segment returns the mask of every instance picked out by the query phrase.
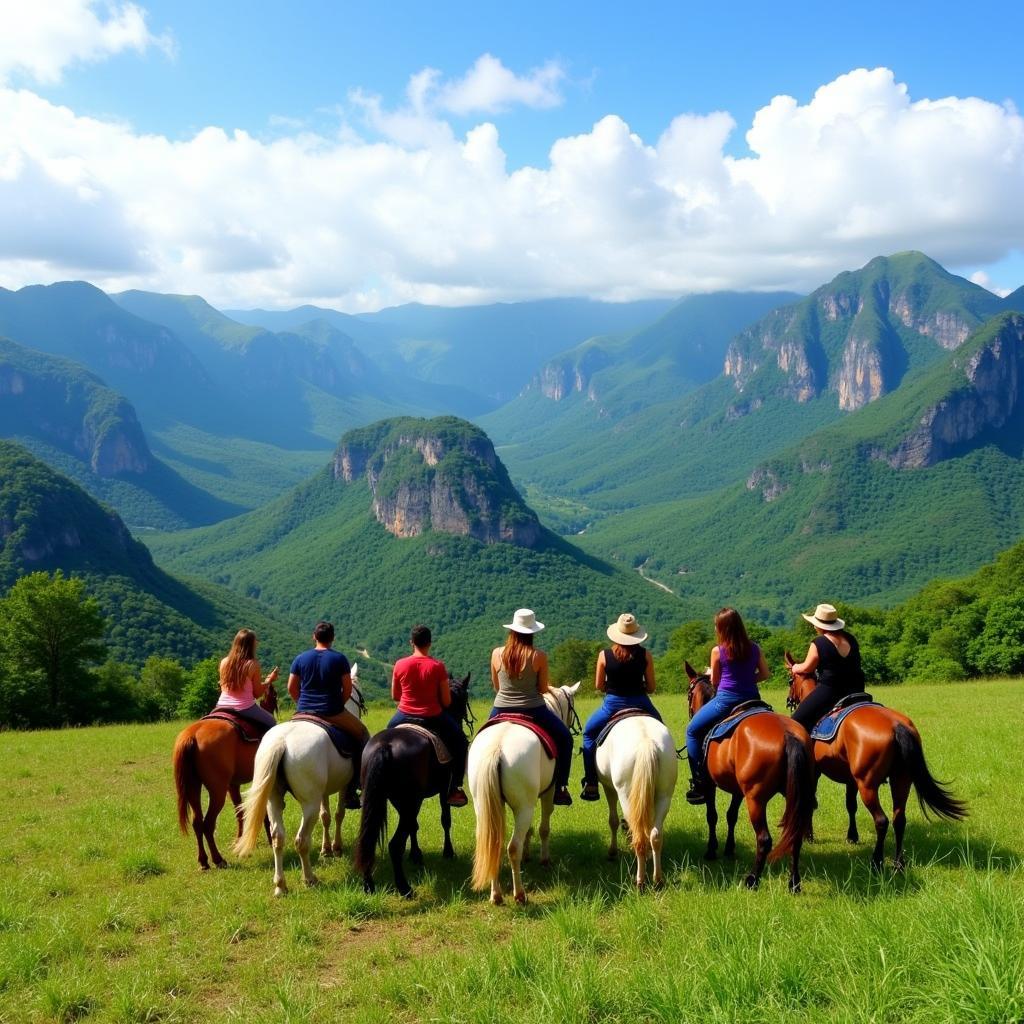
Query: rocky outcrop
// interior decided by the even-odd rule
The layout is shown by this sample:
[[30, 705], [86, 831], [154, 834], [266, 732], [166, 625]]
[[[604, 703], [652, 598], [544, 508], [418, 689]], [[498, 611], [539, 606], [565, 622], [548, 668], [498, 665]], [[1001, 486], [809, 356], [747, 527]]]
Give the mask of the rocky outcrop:
[[1024, 316], [1011, 314], [1002, 317], [993, 337], [966, 357], [962, 366], [966, 379], [965, 385], [955, 390], [926, 410], [916, 426], [894, 450], [874, 453], [895, 468], [914, 469], [933, 465], [992, 429], [999, 429], [1022, 407], [1022, 382], [1024, 378]]
[[340, 443], [331, 466], [334, 479], [349, 482], [365, 477], [371, 492], [374, 517], [396, 537], [411, 537], [432, 531], [472, 537], [486, 545], [500, 542], [535, 548], [542, 536], [538, 517], [521, 500], [485, 433], [470, 424], [447, 416], [436, 420], [393, 420], [347, 434]]
[[911, 295], [906, 292], [891, 298], [889, 308], [891, 313], [905, 326], [936, 341], [943, 349], [950, 350], [958, 347], [966, 340], [974, 325], [970, 324], [959, 314], [948, 311], [939, 311], [927, 314], [921, 311]]
[[610, 364], [611, 358], [605, 350], [595, 345], [551, 361], [545, 365], [532, 383], [544, 397], [554, 401], [561, 401], [573, 393], [585, 393], [589, 401], [596, 401], [597, 391], [593, 381], [594, 374]]
[[760, 490], [763, 501], [767, 503], [771, 503], [780, 497], [789, 489], [787, 485], [783, 483], [775, 471], [766, 467], [759, 467], [753, 471], [746, 482], [746, 488], [751, 491]]
[[836, 383], [840, 410], [851, 411], [858, 409], [881, 396], [885, 391], [882, 357], [877, 345], [870, 340], [850, 334], [844, 349], [842, 361]]

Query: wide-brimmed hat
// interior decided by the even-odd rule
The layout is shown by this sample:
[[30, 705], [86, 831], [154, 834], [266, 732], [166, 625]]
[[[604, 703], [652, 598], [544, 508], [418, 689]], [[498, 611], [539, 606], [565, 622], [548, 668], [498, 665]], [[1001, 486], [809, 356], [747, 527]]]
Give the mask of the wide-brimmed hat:
[[608, 627], [606, 632], [609, 638], [615, 643], [626, 646], [643, 643], [647, 639], [648, 635], [641, 627], [632, 613], [623, 613], [618, 617], [617, 621]]
[[836, 608], [829, 604], [819, 604], [813, 613], [802, 613], [802, 617], [814, 626], [825, 631], [838, 631], [845, 629], [845, 621], [838, 617]]
[[512, 622], [508, 624], [504, 624], [504, 628], [508, 629], [514, 632], [525, 634], [534, 634], [543, 630], [546, 626], [537, 620], [533, 610], [526, 608], [520, 608], [515, 611]]

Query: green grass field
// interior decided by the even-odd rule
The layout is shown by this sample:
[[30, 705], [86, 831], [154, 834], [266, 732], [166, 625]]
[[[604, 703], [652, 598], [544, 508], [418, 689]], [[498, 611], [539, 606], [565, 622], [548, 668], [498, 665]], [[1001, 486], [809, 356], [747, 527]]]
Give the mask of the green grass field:
[[[1024, 1017], [1024, 817], [1021, 681], [876, 688], [876, 697], [911, 714], [920, 729], [932, 772], [971, 802], [966, 824], [928, 823], [913, 802], [907, 832], [909, 865], [905, 875], [873, 877], [868, 868], [869, 818], [860, 810], [861, 846], [847, 847], [841, 790], [822, 781], [816, 843], [805, 848], [803, 895], [787, 893], [784, 865], [771, 866], [758, 893], [739, 887], [753, 853], [750, 826], [741, 813], [737, 861], [703, 865], [704, 810], [688, 807], [679, 789], [666, 828], [667, 889], [636, 894], [627, 857], [609, 865], [604, 803], [555, 810], [551, 868], [526, 867], [530, 905], [494, 908], [467, 887], [473, 830], [473, 810], [454, 811], [456, 860], [441, 860], [436, 801], [421, 815], [425, 869], [411, 874], [417, 899], [403, 902], [390, 887], [390, 866], [378, 867], [379, 894], [365, 896], [348, 854], [357, 823], [351, 815], [345, 826], [346, 855], [317, 865], [322, 886], [304, 890], [293, 852], [289, 856], [290, 896], [272, 899], [270, 850], [263, 844], [251, 860], [221, 872], [198, 873], [193, 840], [177, 833], [169, 754], [180, 723], [0, 735], [0, 770], [8, 786], [0, 861], [0, 1021], [235, 1021], [260, 1022], [387, 1021], [1020, 1022]], [[659, 701], [680, 745], [686, 712], [680, 697]], [[229, 848], [234, 822], [230, 811], [221, 816], [222, 849]], [[388, 710], [378, 706], [368, 724], [379, 729]], [[769, 814], [774, 826], [782, 810], [778, 801]], [[780, 708], [781, 692], [767, 694]]]

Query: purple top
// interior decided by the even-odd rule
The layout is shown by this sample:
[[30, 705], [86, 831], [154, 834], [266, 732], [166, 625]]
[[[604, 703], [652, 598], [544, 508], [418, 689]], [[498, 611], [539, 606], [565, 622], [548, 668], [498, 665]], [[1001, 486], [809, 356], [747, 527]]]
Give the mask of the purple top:
[[744, 662], [730, 661], [724, 644], [718, 647], [721, 671], [720, 680], [717, 693], [743, 699], [759, 699], [760, 695], [756, 680], [756, 673], [760, 657], [760, 650], [757, 644], [752, 642], [749, 656]]

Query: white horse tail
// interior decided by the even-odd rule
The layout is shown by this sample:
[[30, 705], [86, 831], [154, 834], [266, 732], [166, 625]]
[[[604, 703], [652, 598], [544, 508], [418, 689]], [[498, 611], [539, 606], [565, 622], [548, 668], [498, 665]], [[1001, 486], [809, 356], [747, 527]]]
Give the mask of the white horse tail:
[[659, 767], [658, 751], [651, 737], [645, 734], [640, 738], [636, 751], [628, 799], [628, 811], [625, 815], [634, 852], [638, 859], [645, 858], [650, 850], [650, 838], [654, 823], [654, 803]]
[[261, 742], [255, 759], [253, 783], [247, 793], [243, 804], [244, 826], [242, 834], [235, 843], [233, 849], [240, 856], [246, 856], [254, 850], [262, 833], [270, 795], [277, 780], [279, 765], [285, 753], [288, 731], [282, 729], [275, 735], [269, 733]]
[[498, 877], [505, 842], [506, 818], [501, 790], [500, 775], [501, 746], [495, 741], [489, 750], [485, 750], [479, 769], [477, 790], [474, 794], [474, 807], [476, 814], [476, 838], [471, 883], [474, 890], [481, 890], [489, 886], [492, 879]]

